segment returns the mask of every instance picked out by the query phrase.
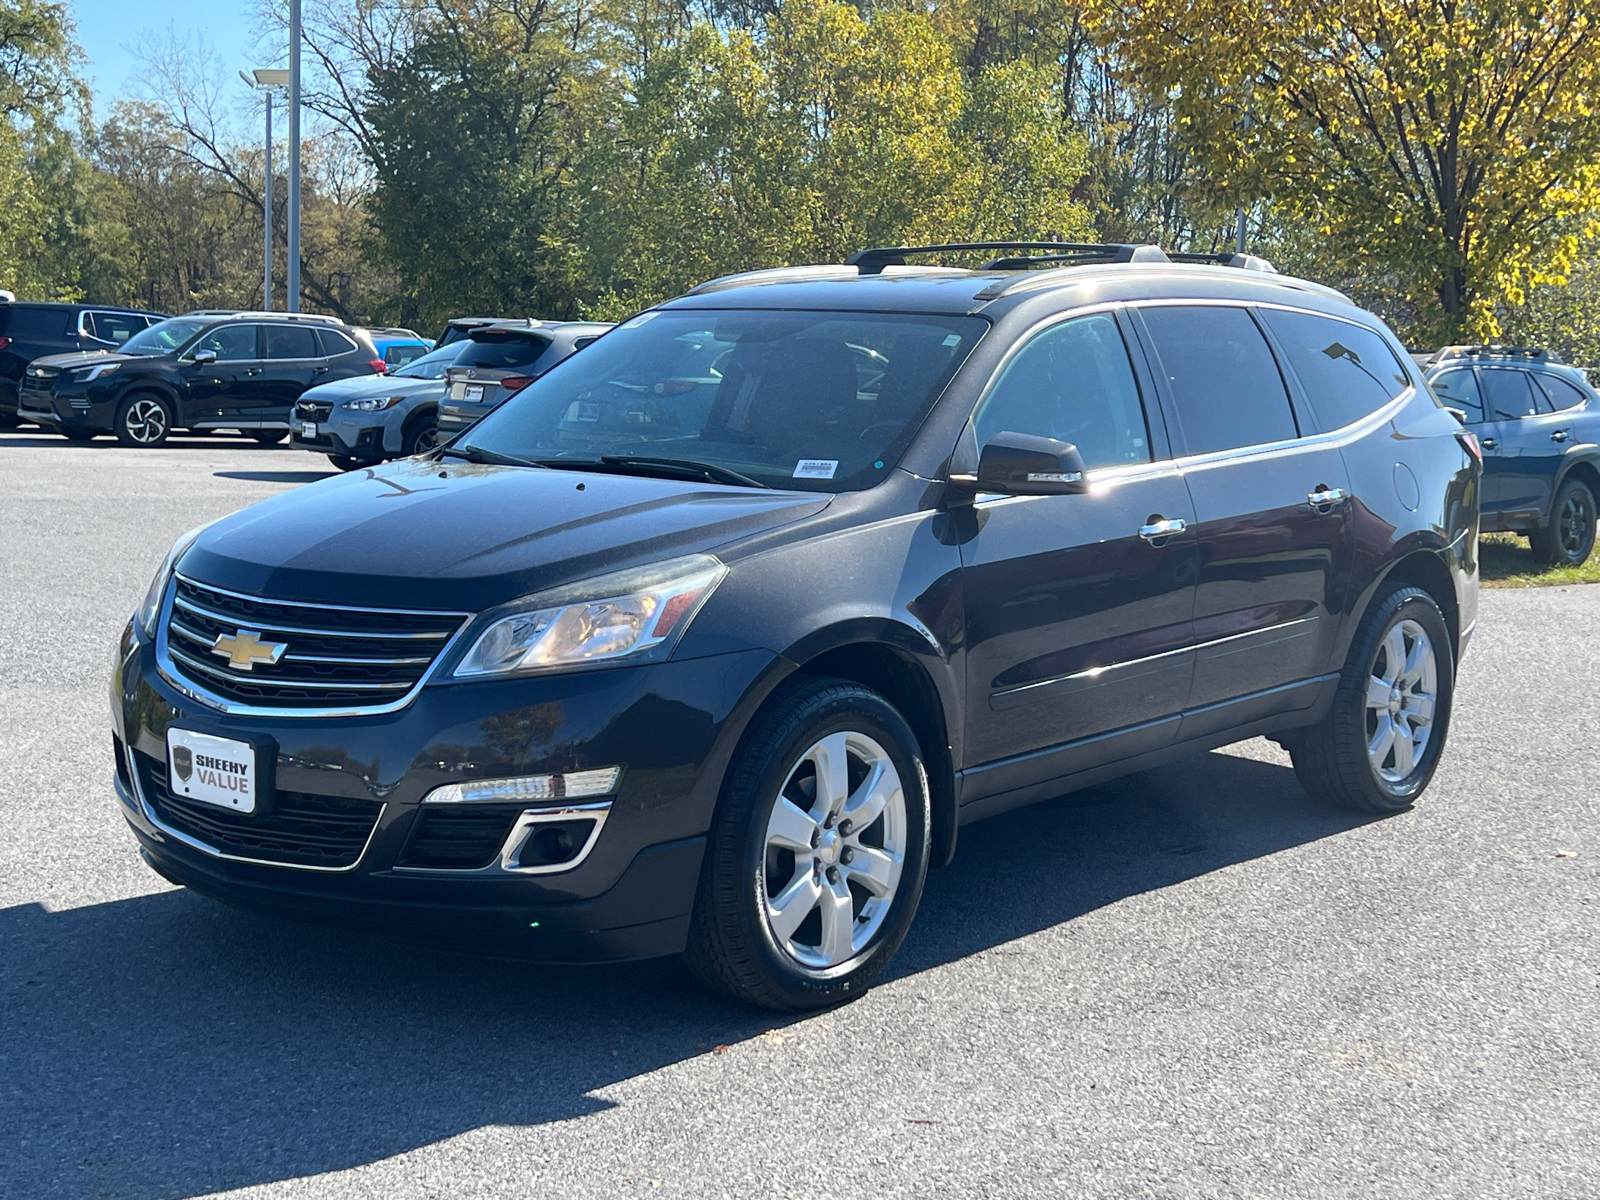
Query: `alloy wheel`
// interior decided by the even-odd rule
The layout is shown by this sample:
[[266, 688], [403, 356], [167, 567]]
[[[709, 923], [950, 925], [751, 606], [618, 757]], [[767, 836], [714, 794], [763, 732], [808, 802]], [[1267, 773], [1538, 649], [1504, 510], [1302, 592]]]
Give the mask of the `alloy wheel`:
[[1590, 497], [1582, 489], [1576, 489], [1567, 496], [1556, 519], [1557, 538], [1563, 556], [1570, 561], [1576, 561], [1583, 552], [1587, 541], [1589, 529], [1594, 520], [1594, 514], [1590, 509]]
[[124, 426], [129, 436], [139, 444], [153, 444], [159, 442], [167, 433], [167, 418], [165, 410], [159, 402], [149, 399], [136, 399], [127, 409], [124, 419]]
[[438, 445], [440, 440], [437, 426], [431, 424], [419, 432], [415, 440], [413, 452], [419, 454], [432, 450]]
[[1369, 678], [1366, 702], [1366, 720], [1369, 761], [1380, 778], [1391, 785], [1402, 783], [1424, 758], [1431, 735], [1438, 694], [1438, 671], [1434, 648], [1428, 634], [1417, 621], [1401, 620], [1390, 629], [1380, 645]]
[[908, 831], [906, 801], [901, 776], [883, 745], [861, 732], [833, 732], [812, 745], [789, 772], [775, 802], [765, 832], [761, 878], [765, 920], [778, 946], [799, 965], [814, 970], [834, 969], [863, 951], [882, 927], [894, 901], [905, 861]]

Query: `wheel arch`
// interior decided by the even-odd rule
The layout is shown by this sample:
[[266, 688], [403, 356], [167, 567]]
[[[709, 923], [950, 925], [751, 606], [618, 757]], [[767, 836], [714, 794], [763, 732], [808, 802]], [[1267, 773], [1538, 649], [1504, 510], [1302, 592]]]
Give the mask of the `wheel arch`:
[[185, 414], [179, 397], [175, 389], [163, 381], [156, 379], [143, 379], [130, 382], [117, 396], [113, 408], [114, 412], [119, 411], [124, 404], [134, 397], [145, 394], [153, 395], [162, 400], [173, 413], [174, 427], [185, 426]]
[[1362, 609], [1362, 616], [1388, 584], [1401, 584], [1416, 587], [1426, 592], [1438, 603], [1451, 638], [1453, 655], [1459, 658], [1461, 646], [1460, 606], [1452, 573], [1437, 550], [1416, 550], [1400, 559], [1383, 575]]
[[1552, 488], [1551, 497], [1552, 511], [1546, 514], [1546, 521], [1553, 519], [1554, 500], [1561, 487], [1570, 479], [1577, 478], [1583, 481], [1590, 489], [1595, 498], [1600, 501], [1600, 451], [1591, 448], [1584, 452], [1575, 455], [1565, 463]]

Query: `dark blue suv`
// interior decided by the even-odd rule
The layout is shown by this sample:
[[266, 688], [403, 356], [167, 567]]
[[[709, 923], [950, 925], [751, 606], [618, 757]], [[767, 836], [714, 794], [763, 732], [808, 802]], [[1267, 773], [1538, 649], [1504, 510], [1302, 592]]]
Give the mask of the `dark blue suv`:
[[1479, 451], [1380, 321], [1337, 293], [1252, 262], [1174, 262], [1156, 246], [990, 245], [976, 269], [909, 266], [908, 258], [973, 246], [864, 251], [852, 261], [715, 280], [626, 322], [540, 376], [445, 447], [283, 493], [179, 539], [120, 639], [112, 688], [117, 796], [147, 861], [166, 878], [235, 903], [499, 954], [569, 961], [681, 954], [702, 980], [759, 1004], [801, 1010], [854, 998], [883, 970], [913, 922], [927, 870], [951, 859], [963, 824], [1181, 756], [1262, 734], [1287, 746], [1306, 789], [1325, 802], [1383, 814], [1420, 798], [1446, 748], [1456, 667], [1476, 624]]
[[1597, 503], [1600, 492], [1600, 399], [1583, 371], [1567, 365], [1554, 353], [1541, 349], [1505, 346], [1456, 346], [1443, 349], [1429, 359], [1426, 379], [1444, 404], [1458, 411], [1483, 451], [1482, 529], [1486, 532], [1504, 531], [1528, 535], [1537, 561], [1555, 565], [1582, 565], [1589, 557], [1595, 544]]

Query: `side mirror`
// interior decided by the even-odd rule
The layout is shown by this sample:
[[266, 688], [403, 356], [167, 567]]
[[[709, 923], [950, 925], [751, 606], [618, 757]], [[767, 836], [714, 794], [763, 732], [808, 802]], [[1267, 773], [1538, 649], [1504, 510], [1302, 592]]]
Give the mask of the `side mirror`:
[[218, 356], [216, 351], [207, 349], [198, 351], [192, 356], [192, 362], [197, 365], [209, 365], [216, 362]]
[[1087, 493], [1089, 489], [1086, 470], [1079, 452], [1073, 444], [1049, 438], [1004, 431], [997, 434], [982, 448], [977, 476], [952, 476], [950, 480], [976, 490], [1021, 495], [1058, 495]]

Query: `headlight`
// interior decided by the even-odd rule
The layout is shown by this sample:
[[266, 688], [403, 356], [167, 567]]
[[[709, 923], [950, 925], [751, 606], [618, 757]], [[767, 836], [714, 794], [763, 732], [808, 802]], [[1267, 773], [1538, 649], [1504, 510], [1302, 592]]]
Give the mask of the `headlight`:
[[491, 614], [492, 619], [452, 673], [457, 678], [499, 675], [628, 658], [644, 660], [666, 657], [728, 569], [710, 555], [693, 555], [639, 569], [620, 572], [526, 598]]
[[399, 396], [389, 396], [391, 397], [357, 399], [343, 402], [341, 407], [348, 410], [366, 412], [385, 410], [403, 401], [407, 397]]
[[74, 383], [87, 383], [118, 370], [121, 364], [116, 362], [97, 364], [89, 367], [73, 369], [71, 373]]
[[136, 613], [139, 626], [147, 638], [155, 638], [156, 622], [159, 615], [165, 591], [180, 558], [211, 523], [207, 523], [184, 534], [175, 542], [152, 581], [143, 600]]

